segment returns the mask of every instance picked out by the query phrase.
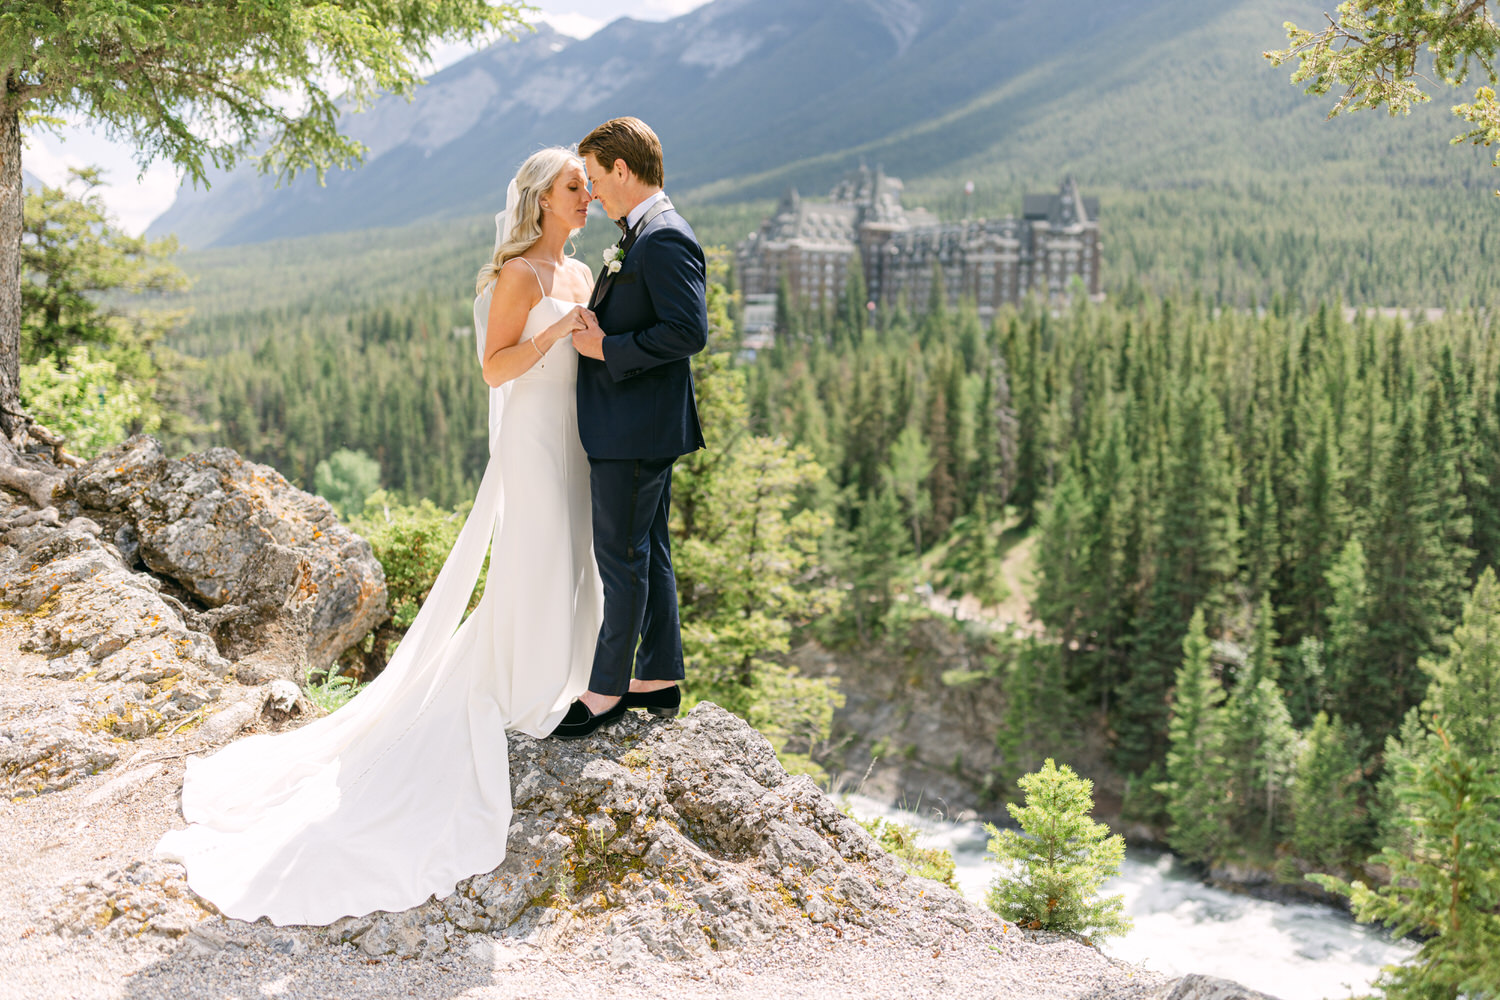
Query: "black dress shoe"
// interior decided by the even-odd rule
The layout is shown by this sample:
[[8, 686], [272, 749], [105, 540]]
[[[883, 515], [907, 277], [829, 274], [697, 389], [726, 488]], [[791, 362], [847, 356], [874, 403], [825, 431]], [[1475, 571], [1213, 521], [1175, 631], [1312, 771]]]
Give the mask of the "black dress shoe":
[[652, 715], [662, 718], [672, 718], [678, 714], [681, 702], [681, 693], [678, 684], [670, 687], [648, 692], [627, 692], [622, 699], [622, 704], [629, 708], [644, 708]]
[[622, 718], [627, 708], [623, 698], [612, 707], [597, 715], [593, 714], [581, 701], [577, 700], [570, 706], [563, 719], [550, 735], [556, 738], [566, 740], [575, 740], [587, 737], [598, 729], [618, 721]]

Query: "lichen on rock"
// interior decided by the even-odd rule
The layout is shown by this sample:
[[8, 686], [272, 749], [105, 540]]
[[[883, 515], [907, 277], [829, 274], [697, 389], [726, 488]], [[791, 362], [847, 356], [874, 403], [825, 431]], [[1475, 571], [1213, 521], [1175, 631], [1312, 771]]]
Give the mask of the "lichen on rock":
[[0, 628], [20, 634], [19, 648], [46, 657], [45, 665], [28, 672], [59, 683], [43, 710], [0, 712], [0, 791], [13, 797], [60, 790], [116, 762], [120, 743], [210, 723], [207, 732], [229, 739], [258, 716], [273, 725], [313, 710], [305, 699], [270, 685], [303, 681], [308, 663], [326, 664], [385, 617], [386, 593], [383, 574], [368, 544], [341, 526], [326, 502], [296, 489], [278, 474], [221, 448], [172, 461], [152, 438], [137, 436], [73, 472], [56, 506], [39, 509], [0, 491]]

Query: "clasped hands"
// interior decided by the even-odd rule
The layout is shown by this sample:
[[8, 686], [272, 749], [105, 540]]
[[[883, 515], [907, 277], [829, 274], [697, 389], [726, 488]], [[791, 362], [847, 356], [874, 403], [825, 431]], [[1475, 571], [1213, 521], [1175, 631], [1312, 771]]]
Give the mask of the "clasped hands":
[[600, 361], [604, 360], [602, 345], [605, 334], [599, 325], [597, 315], [591, 310], [582, 305], [574, 307], [561, 321], [570, 325], [569, 333], [575, 348], [581, 356]]

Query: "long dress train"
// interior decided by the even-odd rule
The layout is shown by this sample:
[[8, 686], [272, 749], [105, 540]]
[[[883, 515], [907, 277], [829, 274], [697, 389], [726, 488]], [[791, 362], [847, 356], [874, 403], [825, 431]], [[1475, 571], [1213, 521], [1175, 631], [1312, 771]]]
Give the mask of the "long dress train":
[[[231, 917], [284, 924], [320, 924], [377, 910], [402, 910], [448, 892], [463, 878], [493, 869], [503, 860], [511, 814], [506, 729], [543, 737], [554, 728], [573, 699], [586, 689], [602, 610], [602, 590], [593, 557], [587, 459], [578, 438], [575, 389], [578, 355], [565, 339], [522, 376], [491, 392], [490, 458], [471, 512], [427, 600], [383, 673], [339, 711], [293, 731], [243, 738], [209, 757], [189, 759], [181, 797], [188, 828], [169, 831], [157, 845], [157, 856], [183, 862], [192, 889]], [[574, 303], [546, 296], [528, 314], [523, 341], [557, 321]], [[488, 550], [492, 550], [485, 591], [476, 610], [459, 624]], [[488, 291], [475, 304], [481, 356]]]

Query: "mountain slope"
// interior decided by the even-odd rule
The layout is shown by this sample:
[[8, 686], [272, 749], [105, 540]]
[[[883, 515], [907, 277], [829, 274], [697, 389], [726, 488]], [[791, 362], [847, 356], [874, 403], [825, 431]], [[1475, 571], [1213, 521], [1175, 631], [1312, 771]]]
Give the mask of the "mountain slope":
[[[889, 159], [888, 167], [913, 178], [983, 152], [996, 136], [1024, 126], [1040, 105], [1088, 98], [1088, 77], [1101, 55], [1172, 37], [1216, 18], [1216, 7], [1186, 0], [1057, 0], [1047, 5], [1003, 0], [718, 0], [667, 23], [618, 20], [583, 42], [568, 39], [543, 26], [517, 43], [501, 42], [437, 74], [412, 103], [390, 98], [350, 122], [350, 131], [371, 148], [366, 164], [357, 171], [330, 174], [326, 188], [305, 177], [278, 193], [246, 167], [216, 180], [211, 191], [187, 191], [151, 228], [152, 235], [174, 231], [190, 246], [225, 245], [289, 236], [400, 224], [430, 216], [493, 210], [515, 165], [539, 145], [574, 142], [599, 120], [633, 113], [651, 122], [663, 138], [672, 190], [766, 196], [770, 181], [739, 190], [747, 178], [784, 178], [787, 164], [813, 163], [800, 173], [816, 191], [853, 162], [862, 148]], [[974, 114], [932, 134], [934, 118], [970, 106]]]

